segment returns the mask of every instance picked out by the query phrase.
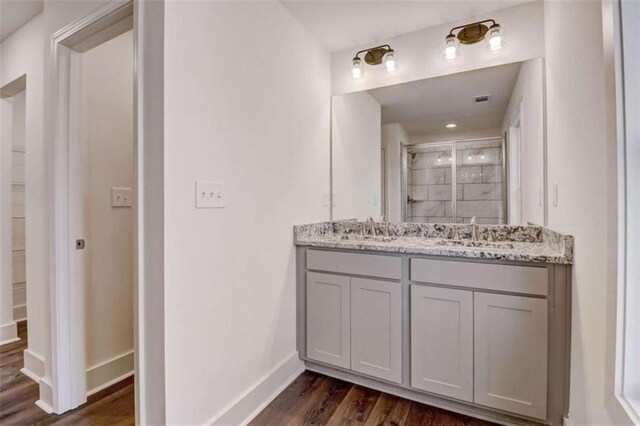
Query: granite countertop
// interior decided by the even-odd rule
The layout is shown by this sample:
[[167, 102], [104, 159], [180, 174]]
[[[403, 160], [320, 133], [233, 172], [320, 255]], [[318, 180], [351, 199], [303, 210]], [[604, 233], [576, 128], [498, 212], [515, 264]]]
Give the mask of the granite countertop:
[[[573, 264], [573, 236], [562, 234], [540, 226], [478, 225], [479, 241], [470, 241], [471, 225], [455, 224], [391, 223], [387, 225], [376, 223], [377, 237], [362, 234], [363, 222], [350, 221], [346, 222], [326, 222], [294, 226], [294, 244], [302, 246], [399, 253], [491, 259], [540, 263]], [[455, 241], [451, 239], [456, 228], [461, 240]], [[382, 236], [385, 225], [389, 230], [389, 237]], [[486, 241], [490, 233], [493, 237], [493, 242]]]

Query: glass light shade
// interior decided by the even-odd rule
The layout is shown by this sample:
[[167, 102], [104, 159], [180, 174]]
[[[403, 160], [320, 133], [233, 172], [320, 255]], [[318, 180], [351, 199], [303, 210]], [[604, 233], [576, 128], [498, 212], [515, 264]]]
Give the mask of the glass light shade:
[[383, 57], [383, 62], [388, 73], [392, 73], [396, 71], [397, 71], [397, 61], [396, 56], [394, 50], [390, 49]]
[[445, 59], [449, 61], [453, 60], [458, 57], [460, 53], [459, 42], [455, 35], [451, 34], [445, 38], [445, 44], [444, 55]]
[[356, 57], [355, 57], [352, 62], [352, 78], [355, 79], [362, 79], [364, 76], [364, 66], [363, 62], [360, 58]]
[[499, 24], [495, 24], [490, 27], [488, 32], [486, 36], [486, 45], [488, 50], [492, 52], [496, 52], [504, 47], [504, 32]]

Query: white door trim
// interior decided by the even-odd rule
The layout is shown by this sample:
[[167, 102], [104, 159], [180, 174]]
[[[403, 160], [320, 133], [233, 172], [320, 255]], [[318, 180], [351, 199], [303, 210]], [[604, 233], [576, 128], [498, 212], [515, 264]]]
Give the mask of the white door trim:
[[86, 379], [84, 322], [84, 297], [82, 271], [82, 260], [75, 249], [75, 240], [82, 237], [82, 225], [77, 215], [81, 200], [77, 196], [81, 182], [77, 175], [79, 165], [79, 132], [78, 117], [80, 97], [79, 89], [80, 55], [76, 49], [87, 50], [87, 41], [94, 40], [98, 44], [99, 35], [107, 28], [133, 15], [133, 5], [131, 0], [114, 0], [91, 14], [63, 28], [52, 35], [50, 48], [51, 58], [51, 77], [50, 110], [53, 114], [49, 130], [53, 144], [53, 165], [50, 176], [52, 200], [51, 205], [51, 242], [52, 246], [51, 277], [51, 350], [53, 412], [61, 414], [86, 402]]

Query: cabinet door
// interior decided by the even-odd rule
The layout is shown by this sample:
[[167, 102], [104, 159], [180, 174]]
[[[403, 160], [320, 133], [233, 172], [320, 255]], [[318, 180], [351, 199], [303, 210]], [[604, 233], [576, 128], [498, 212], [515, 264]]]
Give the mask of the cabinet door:
[[308, 272], [307, 277], [307, 354], [308, 358], [345, 368], [350, 368], [350, 306], [349, 277]]
[[475, 366], [474, 402], [487, 406], [540, 419], [546, 419], [547, 355], [547, 300], [541, 299], [483, 293], [474, 293], [474, 338]]
[[400, 383], [402, 372], [401, 363], [402, 351], [401, 310], [401, 283], [357, 278], [351, 278], [351, 313], [352, 317], [351, 330], [351, 369], [375, 377], [393, 382]]
[[473, 401], [473, 295], [471, 291], [412, 285], [411, 290], [411, 386], [415, 388], [467, 401]]

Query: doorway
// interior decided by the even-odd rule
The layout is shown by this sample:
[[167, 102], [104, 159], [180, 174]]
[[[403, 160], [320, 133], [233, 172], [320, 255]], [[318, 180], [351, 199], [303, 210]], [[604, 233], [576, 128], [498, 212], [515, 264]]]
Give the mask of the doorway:
[[2, 123], [0, 162], [1, 177], [0, 226], [1, 243], [0, 274], [0, 345], [15, 342], [21, 338], [26, 339], [27, 302], [26, 271], [26, 228], [25, 191], [26, 187], [25, 170], [26, 128], [26, 74], [0, 88]]
[[77, 240], [77, 255], [83, 258], [82, 272], [84, 282], [86, 381], [87, 395], [91, 395], [132, 375], [134, 371], [134, 334], [133, 318], [134, 272], [133, 205], [134, 201], [133, 68], [133, 32], [130, 30], [81, 54], [80, 121], [80, 139], [78, 160], [82, 163], [81, 214], [77, 216], [77, 225], [84, 224]]
[[53, 249], [52, 326], [53, 412], [62, 413], [84, 404], [89, 396], [132, 376], [135, 370], [134, 329], [135, 258], [134, 253], [134, 213], [136, 193], [134, 186], [134, 69], [133, 2], [113, 2], [54, 34], [52, 38], [53, 78], [58, 84], [52, 98], [55, 113], [53, 163], [52, 185], [53, 195]]

